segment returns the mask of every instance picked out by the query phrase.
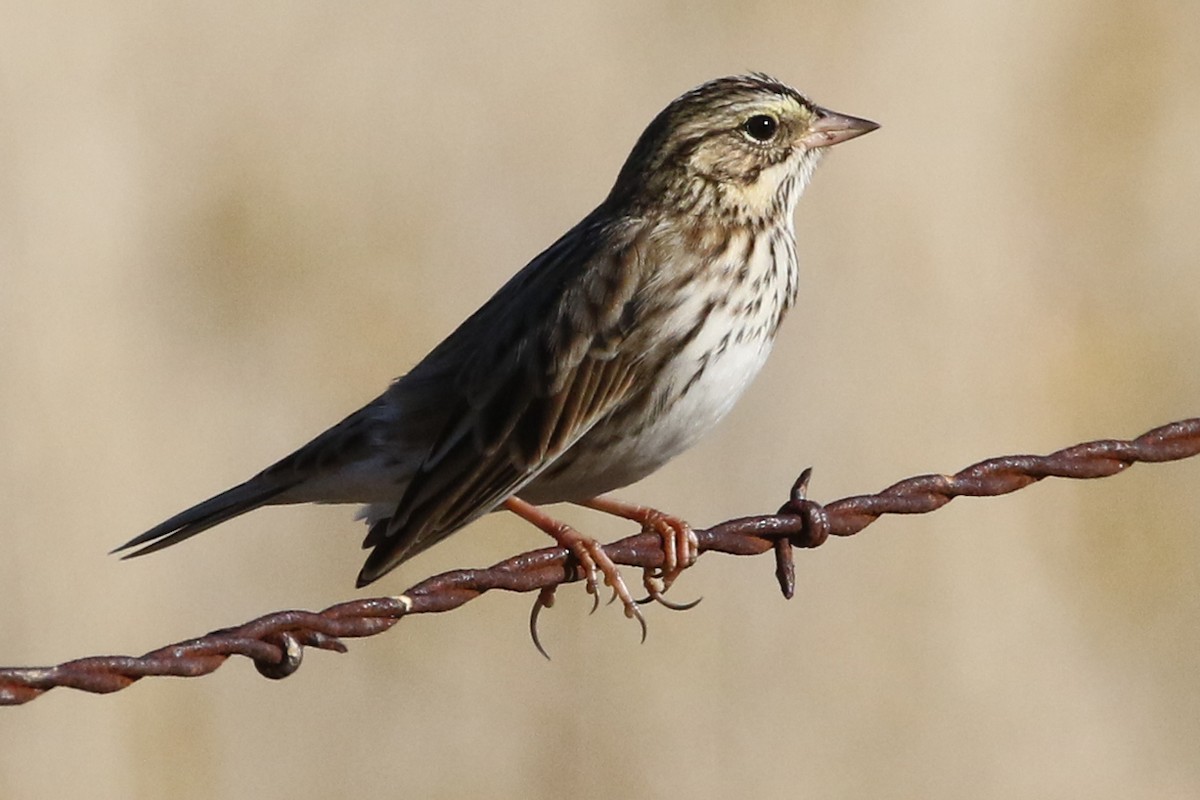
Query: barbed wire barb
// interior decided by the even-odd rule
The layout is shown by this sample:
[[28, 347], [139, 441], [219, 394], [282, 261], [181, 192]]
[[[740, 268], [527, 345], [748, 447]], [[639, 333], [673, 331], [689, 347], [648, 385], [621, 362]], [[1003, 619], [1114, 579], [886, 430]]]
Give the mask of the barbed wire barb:
[[[290, 610], [265, 615], [244, 624], [159, 648], [141, 656], [94, 656], [52, 666], [0, 668], [0, 705], [24, 704], [52, 688], [66, 687], [94, 693], [113, 693], [149, 676], [195, 677], [212, 673], [233, 655], [247, 656], [263, 676], [277, 680], [292, 674], [300, 667], [305, 646], [345, 653], [343, 639], [367, 637], [384, 632], [408, 615], [451, 611], [490, 591], [538, 592], [541, 606], [548, 607], [555, 587], [584, 579], [582, 571], [567, 549], [551, 547], [520, 554], [485, 569], [465, 569], [443, 573], [416, 584], [401, 595], [347, 601], [317, 612]], [[1135, 463], [1157, 463], [1184, 459], [1200, 454], [1200, 417], [1160, 426], [1132, 440], [1107, 439], [1079, 444], [1044, 456], [1026, 455], [1006, 456], [982, 461], [951, 475], [930, 474], [907, 478], [877, 493], [844, 498], [823, 505], [806, 498], [811, 469], [803, 471], [788, 499], [776, 514], [733, 519], [696, 532], [700, 553], [715, 552], [744, 556], [774, 551], [777, 578], [785, 598], [793, 596], [795, 584], [793, 548], [815, 548], [832, 536], [853, 536], [885, 514], [921, 514], [934, 511], [959, 496], [996, 496], [1010, 493], [1048, 477], [1091, 479], [1116, 475]], [[654, 570], [663, 566], [662, 538], [654, 532], [634, 535], [605, 546], [604, 551], [618, 565]]]

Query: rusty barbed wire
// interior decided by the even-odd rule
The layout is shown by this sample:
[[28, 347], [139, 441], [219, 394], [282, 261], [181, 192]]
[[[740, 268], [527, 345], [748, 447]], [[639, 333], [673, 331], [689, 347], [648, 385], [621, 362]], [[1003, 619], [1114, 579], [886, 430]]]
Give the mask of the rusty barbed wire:
[[[584, 578], [578, 565], [566, 549], [554, 547], [524, 553], [485, 569], [458, 570], [431, 577], [397, 596], [346, 601], [319, 612], [290, 610], [265, 615], [240, 626], [218, 630], [140, 655], [87, 657], [48, 667], [0, 668], [0, 705], [20, 705], [53, 688], [66, 687], [94, 693], [115, 692], [147, 676], [195, 677], [213, 672], [233, 654], [250, 658], [263, 676], [277, 680], [293, 673], [300, 667], [304, 646], [345, 653], [341, 639], [365, 637], [384, 632], [408, 615], [450, 611], [490, 591], [543, 592]], [[701, 552], [720, 552], [733, 555], [755, 555], [774, 550], [777, 576], [784, 595], [791, 598], [794, 588], [793, 547], [819, 547], [830, 536], [851, 536], [886, 514], [920, 514], [936, 510], [958, 496], [995, 496], [1010, 493], [1048, 477], [1090, 479], [1115, 475], [1137, 462], [1154, 463], [1184, 459], [1200, 454], [1200, 417], [1160, 426], [1132, 440], [1098, 440], [1066, 448], [1044, 456], [1018, 455], [983, 460], [952, 475], [931, 474], [907, 478], [875, 494], [852, 496], [823, 505], [805, 498], [809, 469], [796, 481], [789, 499], [776, 514], [735, 519], [696, 532]], [[605, 546], [605, 550], [616, 564], [654, 570], [662, 564], [661, 537], [655, 533], [641, 533]]]

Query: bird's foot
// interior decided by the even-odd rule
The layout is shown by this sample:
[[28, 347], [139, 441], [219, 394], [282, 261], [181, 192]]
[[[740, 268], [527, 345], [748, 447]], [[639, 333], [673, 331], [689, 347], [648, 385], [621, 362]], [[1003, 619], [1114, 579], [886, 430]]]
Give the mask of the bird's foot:
[[[620, 574], [616, 565], [596, 540], [585, 536], [570, 526], [552, 517], [536, 506], [514, 497], [504, 502], [506, 508], [550, 535], [563, 547], [567, 548], [582, 568], [586, 589], [594, 598], [593, 613], [599, 602], [599, 588], [601, 581], [612, 589], [613, 595], [609, 602], [620, 600], [627, 618], [636, 619], [641, 627], [642, 641], [646, 639], [647, 627], [638, 605]], [[552, 589], [542, 591], [535, 603], [531, 618], [531, 632], [539, 652], [546, 655], [537, 637], [536, 621], [541, 609], [552, 606], [554, 593]]]
[[659, 568], [643, 570], [643, 584], [648, 596], [642, 602], [655, 601], [672, 610], [686, 610], [695, 606], [699, 599], [683, 605], [666, 600], [663, 596], [682, 572], [696, 562], [699, 552], [698, 538], [688, 522], [682, 519], [650, 507], [626, 502], [607, 497], [599, 497], [580, 503], [586, 507], [639, 523], [645, 533], [657, 533], [662, 540], [663, 552], [663, 562]]

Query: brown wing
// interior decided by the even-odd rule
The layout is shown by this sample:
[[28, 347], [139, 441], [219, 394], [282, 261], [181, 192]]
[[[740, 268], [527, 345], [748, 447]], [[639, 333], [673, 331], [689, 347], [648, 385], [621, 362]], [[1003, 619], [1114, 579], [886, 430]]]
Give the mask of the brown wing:
[[547, 468], [588, 430], [625, 401], [635, 385], [641, 354], [622, 347], [639, 314], [640, 261], [635, 233], [601, 224], [598, 210], [534, 260], [394, 388], [402, 392], [404, 382], [452, 373], [451, 413], [392, 517], [374, 524], [363, 545], [373, 548], [359, 577], [360, 587], [496, 507]]

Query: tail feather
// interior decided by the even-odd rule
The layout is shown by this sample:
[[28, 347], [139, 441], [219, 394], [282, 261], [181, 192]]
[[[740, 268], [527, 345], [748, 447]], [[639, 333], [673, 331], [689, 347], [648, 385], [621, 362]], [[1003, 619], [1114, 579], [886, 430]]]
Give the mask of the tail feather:
[[149, 554], [178, 543], [221, 523], [267, 504], [278, 495], [290, 488], [289, 484], [266, 480], [260, 475], [221, 493], [171, 517], [163, 522], [111, 551], [116, 553], [142, 546], [138, 549], [121, 556], [126, 559]]

